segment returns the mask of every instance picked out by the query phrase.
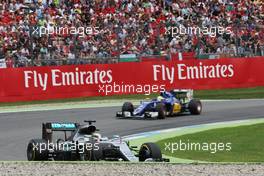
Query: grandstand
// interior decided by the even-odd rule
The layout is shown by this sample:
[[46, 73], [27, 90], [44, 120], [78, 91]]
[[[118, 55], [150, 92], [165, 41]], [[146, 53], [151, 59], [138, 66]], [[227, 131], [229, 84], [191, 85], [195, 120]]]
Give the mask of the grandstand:
[[[263, 38], [264, 32], [263, 28], [264, 24], [263, 20], [264, 16], [263, 1], [245, 0], [126, 0], [5, 0], [0, 2], [0, 59], [5, 61], [7, 67], [16, 67], [50, 65], [73, 64], [114, 63], [119, 61], [120, 56], [133, 55], [137, 58], [163, 57], [169, 60], [171, 55], [177, 55], [181, 53], [186, 56], [201, 58], [242, 57], [264, 56], [264, 42]], [[167, 31], [172, 28], [178, 27], [213, 28], [218, 27], [229, 28], [232, 33], [218, 33], [213, 37], [199, 33], [175, 34]]]

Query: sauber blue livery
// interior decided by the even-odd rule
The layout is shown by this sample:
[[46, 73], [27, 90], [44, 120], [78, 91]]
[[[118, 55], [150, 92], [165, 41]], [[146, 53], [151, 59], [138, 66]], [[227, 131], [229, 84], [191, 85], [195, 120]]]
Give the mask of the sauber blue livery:
[[202, 105], [200, 101], [201, 100], [193, 99], [193, 91], [188, 89], [180, 90], [178, 89], [176, 90], [161, 92], [159, 96], [156, 98], [149, 101], [141, 101], [139, 106], [136, 109], [131, 102], [125, 102], [122, 107], [122, 110], [116, 113], [116, 116], [120, 118], [138, 117], [147, 118], [155, 117], [159, 119], [163, 119], [167, 116], [173, 116], [182, 113], [188, 112], [195, 115], [199, 115], [201, 113], [202, 109]]

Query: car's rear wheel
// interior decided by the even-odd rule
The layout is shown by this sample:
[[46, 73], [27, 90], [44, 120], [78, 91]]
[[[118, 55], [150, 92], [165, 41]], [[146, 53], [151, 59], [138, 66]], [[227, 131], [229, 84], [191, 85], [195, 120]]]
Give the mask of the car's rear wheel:
[[28, 161], [43, 161], [48, 160], [48, 156], [47, 141], [42, 139], [33, 139], [28, 143], [27, 150], [27, 157]]
[[158, 113], [158, 119], [165, 119], [166, 115], [166, 108], [164, 104], [162, 103], [158, 103], [156, 106], [156, 110]]
[[192, 115], [200, 115], [202, 111], [202, 105], [200, 100], [193, 99], [193, 101], [192, 99], [189, 103], [189, 110]]
[[125, 102], [122, 107], [122, 112], [126, 112], [125, 111], [132, 113], [130, 114], [132, 115], [134, 111], [134, 107], [132, 103], [130, 102]]
[[162, 156], [161, 151], [158, 145], [154, 143], [143, 143], [139, 151], [139, 161], [146, 161], [148, 159], [152, 159], [161, 161], [162, 160]]

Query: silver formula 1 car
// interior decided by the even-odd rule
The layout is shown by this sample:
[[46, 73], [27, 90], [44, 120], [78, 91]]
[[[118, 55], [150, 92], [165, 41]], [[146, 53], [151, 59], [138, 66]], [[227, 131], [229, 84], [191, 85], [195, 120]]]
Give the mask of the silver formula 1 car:
[[[67, 160], [72, 161], [76, 160], [83, 161], [97, 161], [101, 160], [110, 161], [130, 161], [134, 162], [141, 161], [155, 161], [159, 162], [166, 161], [170, 161], [167, 159], [163, 159], [159, 146], [154, 143], [146, 143], [142, 144], [139, 150], [134, 146], [130, 146], [128, 141], [124, 141], [123, 139], [118, 136], [113, 136], [110, 140], [106, 137], [102, 137], [101, 134], [97, 133], [97, 128], [91, 124], [96, 121], [84, 121], [88, 123], [88, 124], [81, 125], [77, 123], [42, 123], [42, 139], [33, 139], [28, 143], [27, 150], [27, 159], [30, 161], [60, 160]], [[56, 131], [60, 131], [64, 134], [64, 139], [59, 138], [55, 140], [53, 133]], [[67, 133], [70, 133], [69, 137]]]
[[193, 90], [189, 89], [173, 89], [175, 90], [161, 92], [159, 96], [157, 98], [150, 100], [141, 101], [139, 106], [135, 108], [133, 104], [130, 102], [125, 102], [122, 107], [121, 111], [117, 112], [116, 115], [117, 117], [122, 118], [140, 117], [145, 118], [153, 118], [164, 119], [165, 117], [172, 116], [184, 113], [189, 113], [193, 115], [197, 115], [201, 114], [202, 110], [202, 104], [200, 100], [196, 99], [193, 98]]

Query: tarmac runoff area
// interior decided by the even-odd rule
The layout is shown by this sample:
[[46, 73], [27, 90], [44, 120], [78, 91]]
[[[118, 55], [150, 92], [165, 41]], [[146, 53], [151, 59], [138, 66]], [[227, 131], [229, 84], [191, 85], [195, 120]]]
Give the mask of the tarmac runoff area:
[[[83, 163], [47, 163], [16, 161], [19, 160], [26, 160], [25, 153], [27, 142], [32, 138], [41, 137], [41, 123], [49, 121], [67, 121], [82, 122], [83, 120], [92, 119], [97, 120], [97, 127], [100, 128], [103, 135], [110, 136], [116, 134], [123, 136], [133, 137], [132, 134], [151, 134], [151, 131], [157, 131], [174, 128], [184, 130], [180, 127], [193, 126], [198, 129], [199, 125], [205, 127], [207, 123], [216, 123], [221, 122], [238, 120], [237, 122], [250, 119], [263, 120], [264, 112], [264, 100], [236, 100], [214, 101], [203, 101], [203, 114], [199, 116], [182, 116], [160, 120], [141, 120], [137, 119], [125, 120], [120, 120], [115, 118], [115, 112], [119, 110], [123, 101], [119, 99], [119, 102], [110, 102], [108, 101], [100, 103], [83, 102], [79, 103], [65, 104], [40, 105], [16, 107], [0, 107], [0, 160], [8, 160], [11, 162], [0, 162], [0, 175], [96, 175], [190, 175], [253, 175], [264, 176], [264, 164], [180, 164], [162, 163], [130, 163]], [[147, 137], [155, 137], [151, 135]]]

